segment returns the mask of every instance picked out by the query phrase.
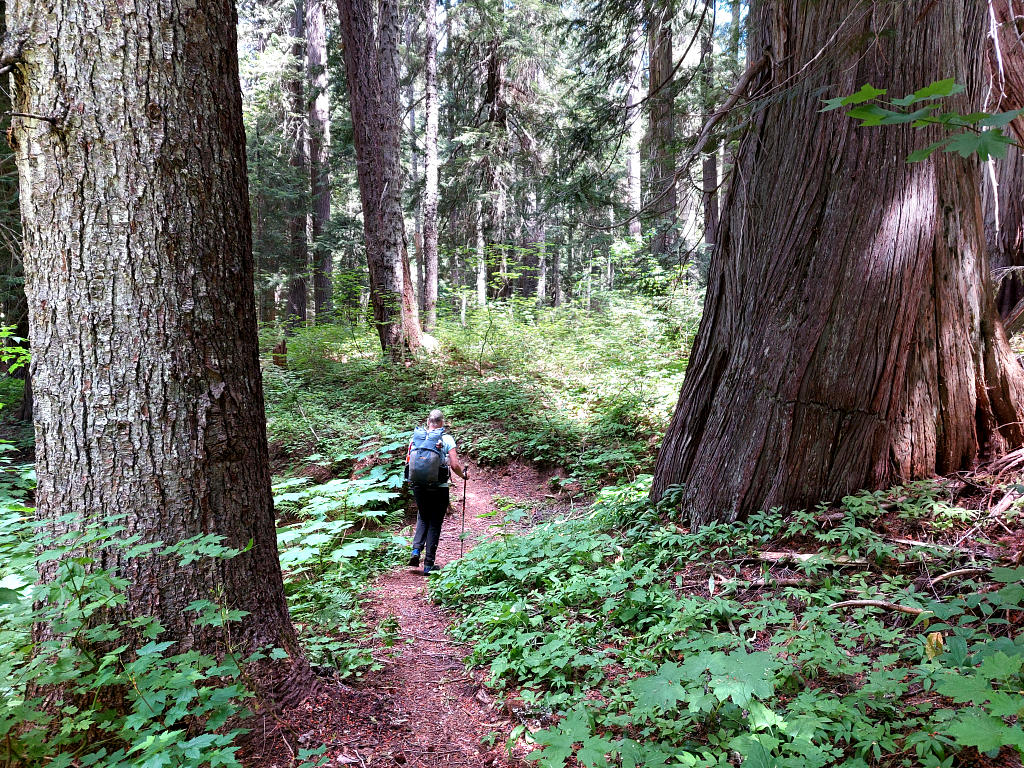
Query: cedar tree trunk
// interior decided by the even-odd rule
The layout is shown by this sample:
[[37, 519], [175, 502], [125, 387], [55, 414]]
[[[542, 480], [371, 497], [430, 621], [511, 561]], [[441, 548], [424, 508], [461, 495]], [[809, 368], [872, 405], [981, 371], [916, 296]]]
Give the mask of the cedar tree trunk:
[[[901, 160], [936, 137], [903, 125], [866, 130], [839, 112], [820, 113], [823, 89], [844, 95], [869, 82], [898, 96], [950, 75], [968, 88], [953, 106], [970, 112], [981, 106], [984, 91], [982, 40], [986, 19], [984, 0], [937, 4], [927, 0], [862, 2], [855, 6], [794, 0], [763, 0], [754, 4], [750, 52], [752, 61], [771, 53], [760, 87], [792, 89], [757, 113], [741, 146], [709, 278], [703, 317], [676, 413], [660, 450], [652, 494], [657, 499], [672, 485], [682, 484], [682, 511], [697, 525], [773, 507], [804, 508], [857, 491], [968, 468], [980, 457], [995, 455], [1024, 442], [1020, 416], [1023, 378], [996, 314], [988, 273], [979, 196], [979, 162], [944, 153], [916, 165]], [[816, 66], [801, 70], [825, 45], [829, 53]]]

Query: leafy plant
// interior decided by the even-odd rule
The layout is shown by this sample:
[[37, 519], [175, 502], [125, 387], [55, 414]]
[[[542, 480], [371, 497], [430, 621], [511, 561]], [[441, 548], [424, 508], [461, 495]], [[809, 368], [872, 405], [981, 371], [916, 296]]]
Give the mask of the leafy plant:
[[1013, 120], [1024, 113], [1024, 109], [997, 113], [975, 112], [964, 114], [954, 111], [942, 111], [941, 100], [963, 92], [966, 88], [951, 78], [934, 82], [906, 96], [884, 100], [887, 90], [865, 84], [856, 92], [847, 96], [824, 100], [823, 112], [848, 107], [847, 115], [860, 121], [861, 127], [872, 127], [908, 124], [917, 129], [939, 126], [950, 134], [907, 156], [908, 162], [921, 162], [939, 150], [967, 157], [976, 154], [983, 162], [992, 157], [1005, 157], [1009, 146], [1017, 146], [1015, 141], [1004, 130]]

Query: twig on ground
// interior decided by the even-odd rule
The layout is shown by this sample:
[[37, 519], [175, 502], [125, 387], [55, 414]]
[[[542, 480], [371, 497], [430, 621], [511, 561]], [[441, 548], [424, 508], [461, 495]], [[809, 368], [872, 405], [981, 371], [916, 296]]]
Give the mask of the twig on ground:
[[426, 637], [410, 634], [405, 634], [403, 638], [411, 638], [423, 641], [445, 643], [456, 645], [468, 646], [472, 644], [469, 643], [448, 638], [434, 638]]
[[972, 567], [953, 570], [931, 579], [930, 584], [933, 588], [937, 584], [948, 579], [961, 576], [971, 575], [990, 572], [990, 568], [983, 566]]
[[835, 609], [851, 607], [875, 607], [886, 610], [899, 612], [915, 616], [932, 612], [927, 610], [880, 600], [849, 600], [831, 604], [826, 608], [831, 609]]

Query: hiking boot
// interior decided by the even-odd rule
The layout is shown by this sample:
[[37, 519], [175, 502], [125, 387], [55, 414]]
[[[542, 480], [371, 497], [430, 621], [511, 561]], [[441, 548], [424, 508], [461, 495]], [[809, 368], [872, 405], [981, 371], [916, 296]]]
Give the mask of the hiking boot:
[[440, 566], [432, 564], [424, 564], [423, 571], [424, 575], [428, 575], [431, 573], [436, 572], [440, 570]]
[[419, 566], [420, 562], [420, 553], [418, 549], [413, 549], [408, 564], [410, 567], [414, 567]]

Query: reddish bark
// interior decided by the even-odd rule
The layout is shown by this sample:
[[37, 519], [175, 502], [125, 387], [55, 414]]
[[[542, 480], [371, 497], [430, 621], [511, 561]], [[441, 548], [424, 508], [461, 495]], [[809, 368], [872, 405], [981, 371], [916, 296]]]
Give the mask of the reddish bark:
[[[657, 460], [653, 497], [680, 483], [683, 510], [697, 525], [773, 507], [802, 508], [855, 491], [970, 467], [980, 456], [995, 455], [1024, 442], [1020, 416], [1024, 382], [995, 311], [984, 246], [978, 161], [944, 153], [916, 165], [897, 161], [936, 137], [902, 125], [867, 131], [839, 112], [820, 113], [822, 89], [848, 94], [867, 82], [900, 95], [950, 75], [968, 87], [955, 106], [973, 112], [983, 99], [982, 45], [985, 3], [867, 2], [852, 10], [842, 4], [763, 0], [754, 4], [749, 54], [754, 61], [770, 50], [773, 66], [761, 74], [763, 88], [790, 88], [788, 95], [759, 111], [738, 152], [736, 177], [728, 195], [708, 285], [704, 314], [679, 404]], [[813, 67], [806, 67], [824, 46], [828, 53]]]
[[400, 354], [405, 335], [403, 331], [403, 289], [404, 219], [401, 202], [400, 128], [398, 57], [399, 25], [397, 0], [338, 0], [355, 149], [374, 319], [383, 351], [392, 356]]

